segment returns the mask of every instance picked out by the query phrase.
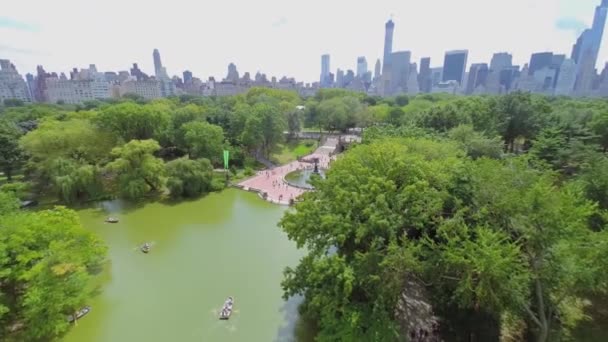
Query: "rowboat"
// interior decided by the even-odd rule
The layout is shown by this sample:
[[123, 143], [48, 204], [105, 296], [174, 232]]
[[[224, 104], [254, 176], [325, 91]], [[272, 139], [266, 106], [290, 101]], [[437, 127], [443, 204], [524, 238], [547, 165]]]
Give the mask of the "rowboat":
[[75, 315], [69, 315], [68, 318], [68, 322], [71, 323], [72, 323], [81, 318], [87, 314], [91, 311], [91, 307], [89, 306], [85, 306], [85, 307], [78, 311], [77, 311]]
[[228, 297], [224, 304], [219, 317], [220, 320], [228, 320], [230, 317], [233, 311], [233, 304], [234, 302], [232, 297]]

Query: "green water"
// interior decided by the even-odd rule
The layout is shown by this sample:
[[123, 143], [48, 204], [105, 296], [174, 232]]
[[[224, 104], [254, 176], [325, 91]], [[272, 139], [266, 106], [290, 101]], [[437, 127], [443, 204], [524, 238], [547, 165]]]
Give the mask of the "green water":
[[[64, 338], [65, 342], [127, 341], [293, 341], [296, 328], [298, 300], [282, 301], [280, 283], [284, 267], [295, 264], [303, 254], [276, 226], [285, 209], [260, 200], [253, 194], [232, 189], [195, 201], [172, 204], [153, 203], [138, 207], [130, 207], [118, 201], [101, 203], [98, 208], [79, 210], [84, 226], [100, 235], [109, 245], [109, 262], [105, 271], [99, 278], [101, 291], [91, 302], [92, 310]], [[235, 311], [229, 321], [218, 321], [218, 312], [227, 296], [235, 297]], [[142, 254], [137, 247], [147, 241], [153, 242], [150, 254]], [[104, 224], [103, 219], [111, 215], [120, 219], [119, 224]]]

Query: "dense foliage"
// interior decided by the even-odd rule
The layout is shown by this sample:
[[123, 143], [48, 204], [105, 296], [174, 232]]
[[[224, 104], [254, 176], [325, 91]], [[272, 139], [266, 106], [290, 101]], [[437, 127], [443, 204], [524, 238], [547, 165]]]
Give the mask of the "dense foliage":
[[[239, 96], [220, 98], [182, 97], [149, 101], [128, 97], [107, 102], [95, 101], [79, 106], [49, 105], [0, 106], [0, 166], [8, 184], [0, 184], [0, 229], [23, 229], [42, 249], [62, 248], [77, 255], [74, 273], [36, 261], [36, 283], [19, 284], [19, 293], [6, 292], [5, 284], [35, 278], [14, 278], [0, 269], [0, 320], [27, 324], [45, 318], [50, 322], [39, 331], [27, 329], [28, 338], [40, 338], [62, 332], [66, 323], [56, 318], [82, 305], [82, 287], [100, 254], [71, 249], [77, 224], [65, 209], [31, 214], [17, 213], [13, 194], [22, 195], [28, 189], [35, 193], [51, 194], [67, 204], [115, 195], [133, 199], [164, 191], [175, 197], [194, 197], [223, 187], [225, 175], [214, 174], [213, 168], [222, 167], [222, 150], [230, 150], [232, 175], [241, 167], [252, 175], [256, 160], [265, 161], [288, 139], [295, 139], [300, 130], [346, 132], [353, 128], [364, 128], [363, 141], [334, 163], [325, 180], [315, 179], [317, 191], [309, 193], [280, 222], [287, 235], [309, 251], [297, 267], [285, 270], [284, 295], [304, 294], [303, 315], [316, 322], [320, 341], [346, 340], [389, 341], [408, 337], [400, 309], [407, 294], [405, 283], [413, 281], [423, 286], [444, 333], [456, 341], [498, 339], [550, 341], [575, 339], [572, 334], [588, 316], [592, 298], [606, 298], [608, 256], [608, 102], [601, 99], [550, 98], [517, 92], [504, 96], [455, 97], [443, 94], [380, 98], [338, 89], [321, 90], [315, 97], [302, 99], [294, 92], [257, 88]], [[77, 294], [73, 301], [66, 300], [43, 315], [33, 306], [37, 299], [54, 303], [72, 288]], [[56, 246], [45, 239], [54, 234], [37, 237], [26, 229], [50, 229], [59, 224], [68, 227], [66, 235], [58, 235]], [[0, 236], [0, 262], [17, 263], [5, 247], [26, 248], [4, 234]], [[73, 276], [65, 289], [55, 289], [52, 276]], [[24, 183], [10, 182], [18, 174]], [[30, 289], [36, 293], [23, 298]]]
[[333, 164], [325, 180], [316, 180], [317, 191], [305, 195], [303, 200], [287, 213], [280, 224], [290, 237], [309, 252], [296, 268], [287, 268], [283, 285], [286, 297], [298, 294], [306, 297], [300, 311], [319, 326], [318, 341], [350, 340], [391, 341], [406, 338], [412, 332], [404, 328], [404, 321], [416, 319], [400, 315], [408, 279], [424, 285], [427, 299], [440, 319], [443, 333], [454, 341], [499, 339], [548, 341], [577, 339], [570, 334], [582, 321], [594, 318], [587, 316], [590, 299], [606, 295], [608, 280], [605, 271], [608, 248], [607, 210], [608, 183], [603, 124], [608, 104], [601, 100], [550, 99], [522, 93], [516, 93], [501, 97], [440, 98], [419, 95], [402, 108], [394, 104], [379, 104], [370, 107], [386, 124], [375, 125], [364, 132], [363, 144], [355, 147]]
[[14, 339], [24, 341], [50, 340], [66, 331], [69, 326], [67, 317], [86, 305], [94, 289], [91, 282], [92, 274], [96, 272], [105, 256], [106, 248], [103, 243], [82, 227], [75, 212], [63, 207], [35, 212], [19, 212], [17, 200], [8, 193], [0, 192], [0, 340]]

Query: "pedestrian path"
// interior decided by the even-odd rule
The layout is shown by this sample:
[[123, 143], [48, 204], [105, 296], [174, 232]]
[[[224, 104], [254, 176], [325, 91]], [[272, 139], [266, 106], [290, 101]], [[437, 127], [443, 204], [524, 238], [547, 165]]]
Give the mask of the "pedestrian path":
[[[313, 167], [312, 164], [298, 161], [294, 161], [285, 165], [260, 171], [253, 177], [246, 180], [238, 184], [243, 189], [249, 191], [255, 191], [261, 194], [266, 194], [266, 200], [275, 203], [283, 205], [289, 205], [291, 200], [294, 200], [308, 190], [302, 189], [289, 185], [284, 179], [285, 175], [293, 171]], [[313, 153], [302, 158], [308, 160], [315, 158], [319, 158], [319, 168], [324, 169], [329, 168], [330, 161], [336, 158], [330, 155], [338, 145], [338, 140], [334, 138], [330, 138]]]

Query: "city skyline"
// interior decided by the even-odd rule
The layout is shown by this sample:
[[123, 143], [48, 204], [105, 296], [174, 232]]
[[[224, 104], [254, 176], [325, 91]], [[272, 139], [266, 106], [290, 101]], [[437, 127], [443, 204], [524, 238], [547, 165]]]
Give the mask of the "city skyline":
[[[589, 12], [602, 1], [596, 0], [563, 1], [545, 0], [501, 2], [495, 1], [463, 0], [456, 4], [433, 1], [411, 3], [383, 0], [362, 10], [335, 11], [347, 7], [312, 2], [306, 6], [273, 1], [262, 1], [266, 5], [271, 5], [267, 13], [252, 18], [253, 3], [214, 5], [213, 12], [222, 13], [220, 21], [212, 16], [198, 19], [194, 2], [179, 0], [170, 7], [150, 11], [139, 4], [108, 1], [91, 15], [89, 6], [73, 1], [43, 2], [26, 0], [11, 5], [11, 9], [0, 17], [0, 35], [4, 36], [0, 48], [0, 58], [10, 59], [21, 73], [34, 73], [36, 65], [43, 65], [48, 70], [67, 73], [73, 67], [83, 68], [95, 63], [99, 70], [128, 70], [132, 63], [137, 63], [144, 72], [153, 75], [155, 71], [149, 52], [157, 47], [163, 54], [163, 64], [170, 77], [189, 70], [199, 78], [224, 77], [228, 63], [235, 63], [241, 71], [248, 71], [253, 75], [258, 70], [268, 75], [286, 76], [307, 82], [319, 81], [318, 56], [325, 53], [331, 54], [332, 74], [339, 68], [356, 70], [357, 56], [365, 57], [370, 65], [383, 56], [384, 23], [391, 14], [398, 25], [393, 38], [393, 51], [412, 51], [412, 61], [431, 56], [431, 67], [441, 66], [446, 51], [464, 49], [469, 51], [468, 64], [488, 62], [494, 52], [506, 51], [512, 54], [514, 64], [525, 65], [533, 52], [551, 51], [569, 55], [574, 41], [582, 29], [591, 27], [593, 17]], [[603, 42], [596, 68], [601, 68], [607, 59], [607, 44]], [[44, 13], [57, 13], [52, 18]], [[427, 15], [411, 15], [417, 11]], [[334, 25], [340, 16], [341, 25]], [[56, 9], [69, 8], [66, 13]], [[146, 15], [137, 15], [138, 11], [144, 11]], [[90, 39], [82, 39], [80, 32]], [[163, 18], [170, 21], [161, 24]]]

